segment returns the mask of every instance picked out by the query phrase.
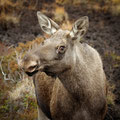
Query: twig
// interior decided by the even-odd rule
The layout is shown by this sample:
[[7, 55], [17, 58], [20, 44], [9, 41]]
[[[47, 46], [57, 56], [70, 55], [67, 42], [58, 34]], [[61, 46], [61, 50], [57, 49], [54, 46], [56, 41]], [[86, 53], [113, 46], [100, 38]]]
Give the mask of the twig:
[[2, 66], [3, 56], [0, 62], [0, 67], [2, 74], [4, 78], [4, 80], [10, 80], [10, 76], [9, 74], [7, 79], [7, 74], [5, 74], [5, 72], [3, 70]]
[[[0, 62], [0, 69], [4, 79], [4, 81], [12, 80], [10, 81], [16, 82], [16, 79], [18, 81], [24, 79], [25, 75], [24, 77], [24, 72], [22, 71], [23, 72], [15, 71], [15, 74], [12, 74], [11, 71], [9, 63], [10, 64], [8, 61], [8, 72], [10, 73], [6, 74], [3, 70], [2, 64], [3, 60], [3, 56]], [[18, 58], [17, 57], [17, 59], [18, 59]]]

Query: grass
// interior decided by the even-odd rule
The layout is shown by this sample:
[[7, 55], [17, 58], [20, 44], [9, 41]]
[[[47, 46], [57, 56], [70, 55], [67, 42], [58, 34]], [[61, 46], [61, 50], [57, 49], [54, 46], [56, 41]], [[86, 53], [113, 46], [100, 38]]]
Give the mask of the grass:
[[20, 70], [18, 66], [20, 57], [22, 58], [24, 56], [25, 52], [26, 51], [30, 49], [34, 43], [37, 43], [38, 44], [43, 41], [43, 38], [37, 38], [33, 41], [30, 41], [25, 44], [23, 43], [19, 43], [18, 47], [14, 48], [11, 48], [11, 52], [9, 54], [2, 56], [0, 56], [0, 63], [1, 61], [0, 67], [0, 69], [1, 67], [0, 72], [4, 74], [2, 78], [6, 81], [7, 80], [11, 80], [15, 82], [17, 82], [19, 78], [19, 81], [23, 75], [22, 71]]
[[119, 15], [120, 13], [120, 0], [98, 0], [100, 1], [94, 0], [56, 0], [55, 2], [60, 5], [71, 5], [71, 8], [73, 6], [77, 6], [81, 4], [86, 6], [88, 8], [92, 10], [92, 9], [96, 11], [109, 12], [110, 12], [114, 15]]
[[115, 85], [113, 84], [108, 83], [108, 89], [107, 102], [108, 105], [115, 105], [115, 101], [116, 97], [114, 93], [113, 92], [115, 89]]
[[[64, 9], [64, 4], [65, 5], [71, 5], [71, 7], [74, 6], [79, 6], [77, 5], [82, 4], [86, 5], [87, 8], [94, 9], [96, 11], [108, 12], [108, 11], [115, 15], [119, 15], [120, 13], [120, 1], [118, 0], [104, 0], [104, 5], [101, 5], [103, 1], [101, 0], [99, 0], [99, 2], [95, 0], [77, 0], [55, 0], [55, 2], [50, 4], [54, 5], [52, 6], [56, 6], [57, 3], [58, 5], [56, 9], [55, 7], [55, 18], [59, 23], [59, 21], [63, 21], [68, 18], [68, 16]], [[6, 28], [10, 25], [8, 24], [13, 24], [17, 25], [19, 24], [23, 9], [24, 10], [35, 10], [37, 9], [38, 1], [41, 1], [39, 0], [29, 0], [31, 1], [25, 0], [0, 0], [0, 25], [4, 28]], [[60, 4], [60, 6], [62, 5], [63, 7], [59, 7]], [[43, 6], [46, 4], [41, 5]]]
[[17, 1], [11, 0], [0, 0], [0, 24], [3, 28], [7, 28], [6, 27], [10, 25], [8, 24], [17, 24], [15, 25], [19, 24], [22, 12], [24, 9], [31, 10], [35, 10], [37, 5], [38, 0], [34, 0], [36, 1], [32, 0], [28, 1], [29, 0], [15, 0]]
[[31, 46], [35, 43], [39, 44], [39, 43], [43, 41], [43, 38], [37, 38], [33, 41], [25, 43], [27, 44], [19, 43], [18, 47], [14, 48], [11, 48], [10, 53], [8, 50], [8, 54], [4, 55], [5, 56], [0, 56], [0, 62], [2, 59], [2, 68], [4, 72], [7, 76], [13, 76], [12, 79], [14, 80], [8, 79], [10, 80], [3, 79], [5, 78], [0, 69], [0, 119], [5, 120], [35, 120], [37, 117], [37, 105], [35, 97], [33, 81], [29, 78], [23, 74], [20, 74], [25, 76], [21, 79], [15, 74], [17, 70], [18, 74], [20, 72], [17, 61], [18, 62], [16, 57], [19, 57], [16, 55], [16, 51], [19, 55], [22, 51], [22, 56], [24, 56], [25, 52], [26, 51], [31, 48]]
[[112, 60], [112, 64], [111, 64], [113, 68], [115, 68], [120, 67], [120, 56], [113, 52], [106, 52], [105, 54], [105, 58], [110, 59]]

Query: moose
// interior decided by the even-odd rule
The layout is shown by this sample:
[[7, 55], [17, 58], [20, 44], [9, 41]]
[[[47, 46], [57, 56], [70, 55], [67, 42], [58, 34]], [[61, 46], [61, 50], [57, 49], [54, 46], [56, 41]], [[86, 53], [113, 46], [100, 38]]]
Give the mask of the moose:
[[[80, 41], [84, 36], [89, 26], [89, 20], [87, 16], [80, 17], [74, 24], [71, 30], [64, 30], [60, 28], [58, 24], [39, 11], [37, 13], [38, 20], [41, 28], [45, 33], [52, 35], [37, 46], [37, 47], [27, 52], [21, 61], [20, 64], [21, 67], [28, 76], [32, 76], [35, 88], [35, 92], [37, 100], [38, 108], [38, 120], [103, 120], [106, 114], [107, 109], [107, 105], [106, 96], [107, 96], [106, 77], [103, 68], [103, 64], [100, 56], [98, 52], [92, 47], [85, 43]], [[49, 79], [41, 79], [41, 73], [44, 73]]]

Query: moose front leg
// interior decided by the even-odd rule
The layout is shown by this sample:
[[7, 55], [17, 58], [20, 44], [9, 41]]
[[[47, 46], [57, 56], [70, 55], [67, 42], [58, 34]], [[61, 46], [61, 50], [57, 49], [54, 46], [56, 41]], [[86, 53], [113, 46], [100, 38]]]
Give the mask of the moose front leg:
[[42, 112], [41, 108], [38, 106], [38, 120], [51, 120], [49, 119], [48, 119], [46, 115]]

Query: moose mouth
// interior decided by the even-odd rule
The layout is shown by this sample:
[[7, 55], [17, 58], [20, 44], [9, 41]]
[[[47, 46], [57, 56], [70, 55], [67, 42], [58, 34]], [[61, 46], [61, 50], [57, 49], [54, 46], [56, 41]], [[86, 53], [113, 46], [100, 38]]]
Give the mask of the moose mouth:
[[44, 72], [49, 76], [54, 77], [52, 78], [56, 78], [57, 75], [53, 72], [49, 71], [49, 67], [45, 67], [43, 71]]
[[35, 75], [38, 71], [45, 72], [47, 75], [55, 78], [56, 76], [57, 75], [53, 72], [49, 71], [49, 67], [46, 67], [42, 70], [36, 70], [32, 72], [25, 72], [27, 75], [31, 77], [31, 76]]
[[48, 71], [44, 71], [47, 75], [55, 78], [56, 76], [56, 74]]
[[31, 77], [32, 76], [38, 72], [38, 70], [31, 72], [25, 72], [27, 75]]

